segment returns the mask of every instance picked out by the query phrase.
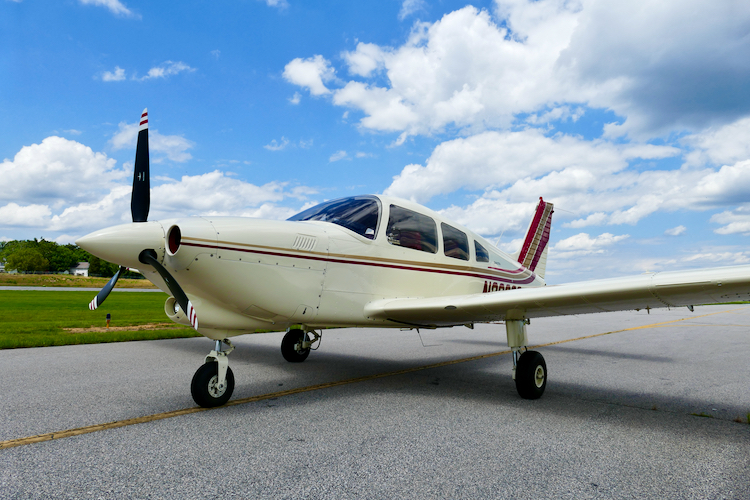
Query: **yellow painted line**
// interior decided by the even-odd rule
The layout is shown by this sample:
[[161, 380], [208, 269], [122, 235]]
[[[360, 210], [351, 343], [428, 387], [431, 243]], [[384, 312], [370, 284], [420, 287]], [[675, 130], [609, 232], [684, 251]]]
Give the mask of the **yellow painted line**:
[[[405, 369], [319, 384], [259, 395], [229, 401], [226, 405], [216, 408], [208, 408], [194, 407], [106, 423], [93, 425], [27, 437], [0, 441], [0, 450], [24, 445], [76, 436], [111, 429], [166, 419], [201, 412], [215, 410], [225, 407], [278, 398], [318, 390], [363, 382], [456, 364], [484, 359], [510, 353], [511, 349], [502, 351], [414, 367]], [[712, 313], [663, 322], [617, 330], [569, 339], [531, 346], [531, 348], [538, 348], [594, 338], [617, 333], [653, 328], [657, 328], [685, 321], [731, 312], [732, 311], [722, 311]]]

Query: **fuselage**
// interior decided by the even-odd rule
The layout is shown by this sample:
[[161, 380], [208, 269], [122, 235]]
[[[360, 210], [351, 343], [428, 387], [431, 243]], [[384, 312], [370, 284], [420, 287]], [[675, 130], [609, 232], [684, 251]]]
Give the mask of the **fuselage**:
[[[147, 278], [169, 294], [168, 288], [159, 275], [148, 267], [138, 263], [136, 251], [150, 245], [190, 298], [200, 317], [200, 333], [212, 338], [220, 338], [263, 330], [278, 331], [297, 324], [312, 328], [339, 326], [410, 326], [392, 321], [369, 319], [364, 308], [370, 302], [387, 298], [410, 298], [464, 295], [545, 285], [542, 279], [475, 233], [422, 206], [407, 201], [384, 196], [363, 196], [330, 202], [293, 217], [307, 219], [282, 221], [232, 217], [192, 217], [123, 225], [93, 233], [79, 240], [79, 245], [101, 258], [126, 266], [139, 268]], [[164, 310], [173, 321], [187, 324], [187, 319], [170, 297]]]

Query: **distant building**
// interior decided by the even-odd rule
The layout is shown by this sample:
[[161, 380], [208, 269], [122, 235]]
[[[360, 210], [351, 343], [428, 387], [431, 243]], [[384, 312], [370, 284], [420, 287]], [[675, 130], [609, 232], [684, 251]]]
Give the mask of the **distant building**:
[[5, 271], [5, 266], [4, 262], [0, 262], [0, 273], [4, 273]]
[[74, 267], [70, 268], [69, 272], [71, 275], [89, 277], [89, 268], [90, 264], [87, 262], [80, 262]]

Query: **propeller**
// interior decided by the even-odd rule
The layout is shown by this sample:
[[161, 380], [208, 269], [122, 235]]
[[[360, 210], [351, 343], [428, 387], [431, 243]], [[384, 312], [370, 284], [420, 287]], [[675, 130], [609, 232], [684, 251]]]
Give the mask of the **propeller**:
[[[144, 109], [140, 118], [134, 169], [133, 185], [131, 197], [131, 214], [133, 223], [140, 223], [147, 222], [150, 205], [149, 143], [148, 138], [148, 111]], [[192, 304], [178, 283], [160, 262], [155, 249], [144, 249], [139, 256], [139, 261], [153, 267], [163, 279], [181, 309], [186, 313], [191, 325], [197, 330], [198, 326], [197, 314]], [[89, 304], [91, 310], [97, 309], [104, 301], [114, 287], [123, 271], [128, 268], [121, 266], [116, 273]]]
[[107, 297], [111, 291], [114, 287], [119, 278], [120, 274], [128, 268], [121, 266], [118, 270], [109, 281], [89, 304], [90, 311], [96, 310]]
[[[150, 206], [150, 185], [149, 162], [148, 123], [148, 113], [146, 107], [141, 114], [137, 142], [133, 183], [131, 198], [131, 214], [133, 222], [146, 222]], [[96, 309], [102, 304], [116, 284], [122, 272], [127, 268], [121, 266], [110, 280], [90, 303], [89, 307], [92, 311]]]

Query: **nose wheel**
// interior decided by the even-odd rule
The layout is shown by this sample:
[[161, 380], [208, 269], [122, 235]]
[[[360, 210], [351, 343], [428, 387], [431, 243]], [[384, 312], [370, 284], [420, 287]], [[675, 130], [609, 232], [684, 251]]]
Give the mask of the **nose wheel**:
[[223, 340], [231, 348], [226, 351], [221, 350], [222, 341], [216, 340], [216, 349], [210, 352], [206, 358], [206, 362], [195, 373], [191, 383], [191, 393], [194, 400], [199, 406], [206, 408], [221, 406], [227, 403], [233, 393], [235, 382], [233, 373], [228, 364], [228, 355], [234, 348], [228, 339]]
[[233, 392], [235, 382], [233, 373], [231, 368], [227, 367], [224, 384], [219, 384], [218, 368], [218, 364], [215, 360], [206, 363], [199, 368], [194, 375], [191, 385], [191, 393], [194, 400], [199, 406], [206, 408], [214, 407], [224, 405], [230, 398]]

